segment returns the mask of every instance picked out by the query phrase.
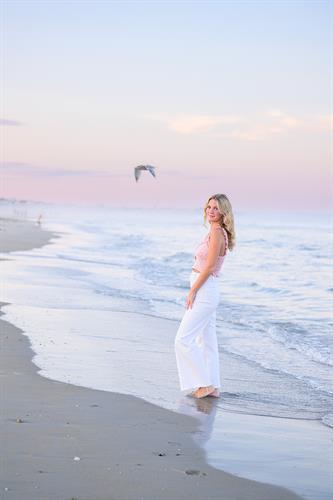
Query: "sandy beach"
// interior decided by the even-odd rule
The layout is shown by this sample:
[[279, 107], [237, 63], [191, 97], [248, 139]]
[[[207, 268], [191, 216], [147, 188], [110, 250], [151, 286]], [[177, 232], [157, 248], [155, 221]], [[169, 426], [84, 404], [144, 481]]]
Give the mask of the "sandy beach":
[[40, 247], [50, 242], [51, 239], [59, 237], [60, 235], [44, 229], [34, 222], [22, 220], [0, 218], [0, 240], [1, 238], [0, 246], [1, 252], [9, 252], [27, 250]]
[[[192, 437], [199, 425], [196, 419], [161, 408], [136, 397], [85, 388], [48, 379], [39, 375], [37, 367], [32, 361], [34, 355], [28, 338], [21, 330], [1, 319], [1, 458], [1, 494], [3, 498], [33, 500], [181, 500], [189, 497], [199, 500], [210, 499], [243, 500], [282, 500], [302, 498], [285, 489], [237, 477], [207, 465], [204, 450], [197, 446]], [[1, 252], [32, 249], [46, 244], [57, 235], [44, 230], [30, 222], [1, 219]]]

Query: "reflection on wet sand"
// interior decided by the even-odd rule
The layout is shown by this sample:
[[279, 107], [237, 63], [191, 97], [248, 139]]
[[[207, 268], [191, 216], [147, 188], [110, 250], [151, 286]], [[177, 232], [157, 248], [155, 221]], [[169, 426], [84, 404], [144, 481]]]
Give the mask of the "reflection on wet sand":
[[217, 405], [218, 401], [217, 398], [209, 397], [198, 399], [186, 396], [182, 396], [178, 402], [178, 411], [195, 418], [200, 421], [200, 428], [193, 436], [196, 443], [202, 446], [210, 439], [212, 432], [217, 409]]

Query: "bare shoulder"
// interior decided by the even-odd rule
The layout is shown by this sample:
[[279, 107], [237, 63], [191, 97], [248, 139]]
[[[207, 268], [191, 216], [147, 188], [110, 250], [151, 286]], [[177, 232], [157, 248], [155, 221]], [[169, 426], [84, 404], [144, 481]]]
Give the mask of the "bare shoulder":
[[228, 234], [225, 228], [220, 226], [215, 226], [213, 227], [212, 228], [212, 234], [215, 235], [214, 237], [218, 239], [223, 242], [223, 240], [228, 247]]
[[211, 240], [222, 242], [224, 238], [223, 237], [223, 233], [222, 229], [224, 229], [220, 226], [213, 226], [211, 229], [210, 234], [210, 236], [209, 234]]
[[225, 228], [221, 226], [215, 226], [211, 229], [214, 230], [217, 232], [220, 232], [221, 234], [224, 233], [222, 234], [227, 234], [227, 232]]
[[213, 226], [211, 229], [212, 234], [218, 234], [222, 236], [222, 235], [225, 230], [220, 226]]

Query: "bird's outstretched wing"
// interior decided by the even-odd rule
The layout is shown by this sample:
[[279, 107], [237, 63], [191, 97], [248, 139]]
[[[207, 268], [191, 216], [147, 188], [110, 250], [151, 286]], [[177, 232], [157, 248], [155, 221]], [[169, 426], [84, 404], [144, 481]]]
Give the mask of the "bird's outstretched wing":
[[152, 177], [156, 177], [155, 171], [155, 167], [153, 166], [147, 165], [147, 170], [154, 176]]
[[134, 173], [136, 182], [137, 182], [140, 176], [142, 168], [142, 166], [137, 166], [136, 168], [135, 166]]
[[146, 170], [150, 172], [153, 176], [154, 177], [156, 177], [155, 171], [155, 167], [150, 165], [140, 165], [134, 168], [135, 181], [136, 180], [137, 182], [139, 178], [142, 170]]

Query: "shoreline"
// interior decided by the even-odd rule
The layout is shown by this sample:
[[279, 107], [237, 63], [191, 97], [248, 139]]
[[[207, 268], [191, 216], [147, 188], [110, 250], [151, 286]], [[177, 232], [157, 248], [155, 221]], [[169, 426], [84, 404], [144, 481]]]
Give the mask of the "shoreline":
[[9, 253], [18, 251], [31, 250], [35, 248], [39, 248], [47, 244], [51, 243], [53, 239], [61, 237], [61, 233], [52, 232], [43, 228], [32, 221], [18, 220], [11, 218], [0, 217], [0, 252], [5, 253]]
[[[134, 396], [86, 388], [46, 378], [38, 374], [38, 368], [33, 362], [34, 353], [27, 335], [15, 326], [0, 318], [1, 344], [1, 377], [2, 423], [0, 436], [3, 450], [1, 473], [1, 489], [7, 499], [56, 500], [74, 498], [78, 500], [163, 500], [192, 498], [200, 500], [226, 498], [230, 499], [277, 500], [297, 499], [301, 497], [284, 488], [241, 478], [209, 466], [205, 460], [205, 451], [194, 443], [192, 436], [200, 427], [197, 419], [161, 408]], [[12, 227], [11, 251], [32, 249], [50, 242], [55, 233], [47, 232], [31, 223], [25, 226], [30, 239], [24, 239], [23, 221], [19, 221], [21, 231], [16, 236], [18, 244], [15, 248], [15, 224], [12, 218], [10, 223]], [[33, 229], [38, 231], [32, 236]]]

